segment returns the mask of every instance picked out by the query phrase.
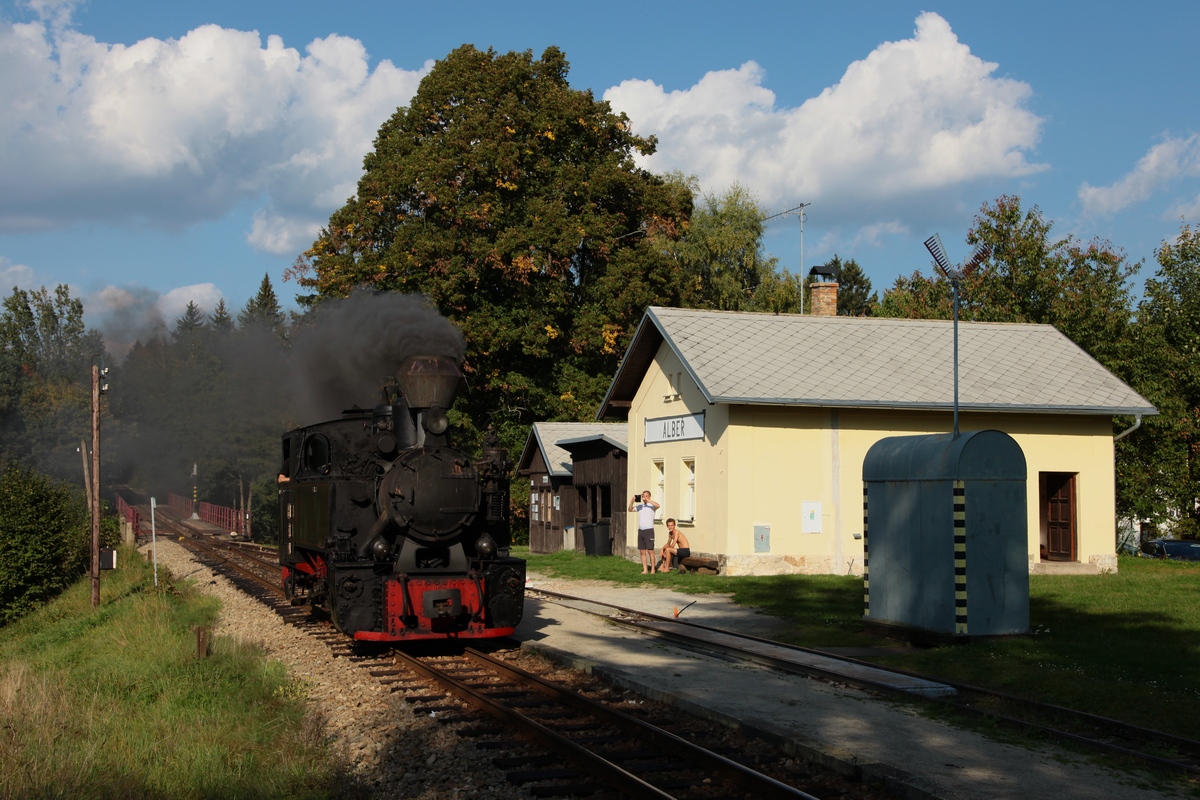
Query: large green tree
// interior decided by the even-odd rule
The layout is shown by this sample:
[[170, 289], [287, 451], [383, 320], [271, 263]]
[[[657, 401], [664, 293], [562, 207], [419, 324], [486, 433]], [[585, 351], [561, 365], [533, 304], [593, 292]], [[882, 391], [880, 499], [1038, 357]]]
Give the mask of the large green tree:
[[[806, 290], [800, 278], [779, 267], [777, 258], [766, 253], [762, 242], [767, 214], [748, 190], [736, 184], [722, 192], [703, 194], [690, 216], [683, 221], [678, 238], [660, 238], [659, 244], [675, 265], [678, 284], [678, 305], [689, 308], [794, 313], [802, 309], [801, 292]], [[699, 195], [699, 181], [676, 172], [666, 177], [668, 181]]]
[[1135, 386], [1159, 409], [1159, 415], [1143, 420], [1143, 429], [1118, 443], [1119, 502], [1137, 517], [1150, 518], [1191, 536], [1200, 533], [1197, 501], [1200, 497], [1200, 232], [1185, 224], [1174, 242], [1164, 242], [1155, 254], [1159, 267], [1154, 277], [1147, 280], [1143, 299], [1138, 308], [1133, 345], [1128, 348], [1128, 368]]
[[[766, 254], [762, 245], [764, 211], [746, 189], [736, 184], [723, 193], [704, 194], [677, 238], [663, 241], [663, 245], [680, 271], [680, 304], [686, 307], [725, 310], [753, 310], [761, 300], [760, 292], [769, 289], [777, 268], [777, 259]], [[669, 179], [685, 186], [694, 193], [699, 192], [696, 179], [673, 174]]]
[[[1051, 238], [1053, 223], [1045, 218], [1037, 206], [1023, 211], [1019, 197], [1003, 196], [990, 204], [985, 203], [968, 233], [967, 244], [990, 246], [990, 257], [962, 282], [960, 293], [960, 316], [963, 320], [1052, 324], [1106, 366], [1120, 374], [1124, 343], [1128, 341], [1133, 312], [1130, 279], [1139, 266], [1128, 262], [1123, 252], [1104, 241], [1081, 242], [1070, 236], [1060, 239]], [[952, 313], [950, 283], [932, 267], [930, 273], [899, 277], [885, 293], [876, 312], [880, 316], [949, 319]]]
[[90, 367], [93, 359], [106, 356], [101, 335], [84, 327], [82, 302], [70, 296], [69, 288], [60, 284], [52, 293], [44, 287], [36, 291], [16, 289], [4, 301], [0, 316], [0, 457], [29, 464], [60, 478], [79, 479], [81, 467], [77, 449], [80, 438], [88, 436], [90, 429]]
[[468, 345], [463, 365], [471, 390], [458, 406], [457, 422], [469, 432], [494, 423], [511, 447], [521, 442], [534, 419], [582, 417], [594, 410], [646, 305], [679, 302], [678, 273], [661, 243], [677, 237], [692, 200], [685, 183], [658, 178], [637, 167], [634, 157], [654, 152], [655, 140], [634, 135], [628, 118], [567, 82], [568, 64], [562, 52], [551, 46], [536, 60], [530, 52], [499, 54], [464, 45], [438, 62], [423, 80], [409, 107], [400, 109], [381, 127], [354, 197], [338, 210], [297, 266], [301, 284], [316, 292], [307, 302], [346, 295], [356, 286], [424, 294], [462, 330]]

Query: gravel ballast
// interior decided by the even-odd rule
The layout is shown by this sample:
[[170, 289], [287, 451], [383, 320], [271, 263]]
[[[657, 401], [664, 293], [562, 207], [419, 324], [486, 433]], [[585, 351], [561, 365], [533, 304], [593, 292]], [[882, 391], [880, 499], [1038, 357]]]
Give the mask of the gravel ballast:
[[[285, 622], [279, 615], [234, 587], [227, 579], [195, 560], [184, 547], [166, 538], [157, 540], [158, 563], [176, 577], [193, 581], [200, 590], [217, 598], [223, 607], [213, 633], [259, 646], [267, 658], [284, 663], [292, 676], [306, 687], [311, 713], [323, 718], [328, 744], [346, 765], [349, 773], [373, 797], [421, 800], [530, 798], [529, 794], [514, 786], [481, 753], [432, 717], [415, 715], [408, 704], [369, 675], [366, 669], [342, 658], [335, 658], [324, 644]], [[141, 549], [150, 558], [150, 545]]]

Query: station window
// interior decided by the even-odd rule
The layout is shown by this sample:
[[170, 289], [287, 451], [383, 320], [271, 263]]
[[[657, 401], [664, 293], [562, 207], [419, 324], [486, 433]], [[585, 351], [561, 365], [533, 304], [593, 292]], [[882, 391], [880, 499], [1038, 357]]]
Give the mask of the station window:
[[654, 495], [654, 500], [659, 504], [659, 508], [655, 510], [655, 519], [660, 522], [663, 518], [663, 508], [665, 504], [665, 470], [664, 461], [660, 459], [655, 459], [652, 463], [652, 483]]
[[695, 522], [696, 481], [695, 458], [684, 458], [683, 463], [683, 479], [680, 515], [682, 521]]

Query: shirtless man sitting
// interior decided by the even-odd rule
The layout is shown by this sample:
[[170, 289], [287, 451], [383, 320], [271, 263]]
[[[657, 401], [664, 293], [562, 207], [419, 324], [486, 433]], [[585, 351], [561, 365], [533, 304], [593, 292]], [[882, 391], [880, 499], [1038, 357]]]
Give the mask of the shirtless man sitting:
[[691, 553], [688, 538], [676, 528], [676, 519], [671, 518], [666, 521], [668, 540], [661, 550], [658, 572], [667, 572], [672, 569], [673, 557], [677, 556], [679, 560], [689, 557]]

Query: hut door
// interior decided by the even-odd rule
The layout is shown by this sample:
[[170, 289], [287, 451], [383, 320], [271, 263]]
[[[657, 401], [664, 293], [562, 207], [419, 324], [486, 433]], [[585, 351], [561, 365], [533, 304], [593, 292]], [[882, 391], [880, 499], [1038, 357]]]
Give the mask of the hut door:
[[1075, 484], [1076, 475], [1072, 473], [1042, 473], [1041, 489], [1042, 505], [1047, 534], [1047, 548], [1046, 559], [1052, 561], [1077, 561], [1076, 551]]
[[551, 489], [543, 489], [540, 491], [543, 520], [546, 526], [547, 533], [554, 537], [561, 528], [560, 515], [558, 510], [553, 507], [555, 496]]

